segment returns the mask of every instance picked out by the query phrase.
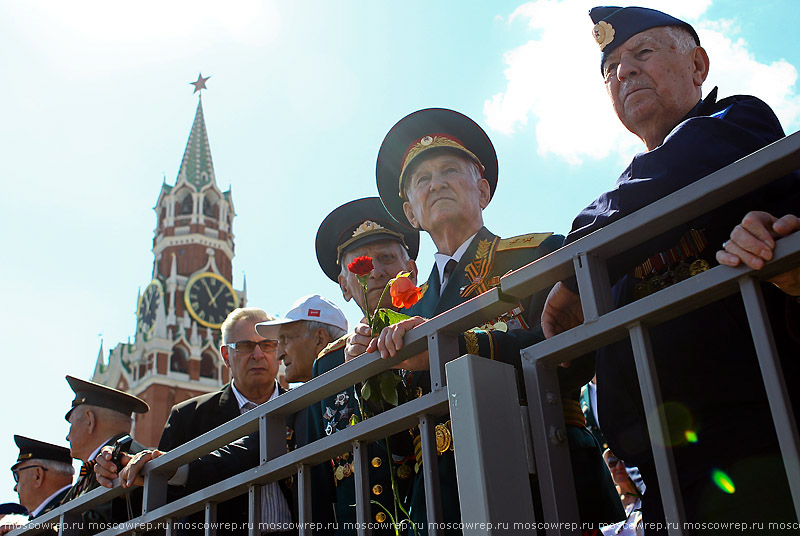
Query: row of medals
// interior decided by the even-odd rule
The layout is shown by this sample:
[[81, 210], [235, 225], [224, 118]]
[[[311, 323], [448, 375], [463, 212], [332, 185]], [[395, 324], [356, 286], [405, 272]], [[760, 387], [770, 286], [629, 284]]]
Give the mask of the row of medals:
[[[335, 468], [334, 472], [334, 476], [337, 482], [354, 474], [354, 463], [350, 460], [350, 453], [346, 453], [341, 456], [336, 457], [334, 461]], [[410, 478], [414, 472], [407, 464], [402, 464], [397, 467], [396, 473], [399, 478], [404, 480]], [[371, 461], [372, 468], [379, 468], [383, 462], [382, 458], [375, 456]], [[379, 494], [383, 491], [380, 485], [376, 485], [373, 489], [374, 494]], [[380, 491], [376, 491], [376, 488], [380, 488]]]
[[634, 300], [638, 300], [655, 292], [708, 270], [710, 266], [708, 262], [702, 259], [695, 259], [693, 262], [683, 261], [674, 265], [662, 274], [658, 274], [654, 273], [635, 284], [633, 291]]

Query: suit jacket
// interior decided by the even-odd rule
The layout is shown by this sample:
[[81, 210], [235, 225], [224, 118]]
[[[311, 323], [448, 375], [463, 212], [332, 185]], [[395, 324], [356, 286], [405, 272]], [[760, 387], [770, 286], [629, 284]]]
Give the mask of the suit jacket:
[[[242, 414], [230, 383], [219, 391], [191, 398], [173, 407], [160, 439], [158, 448], [165, 451], [172, 450]], [[217, 520], [221, 523], [242, 523], [248, 520], [248, 502], [246, 493], [217, 505]], [[293, 497], [288, 482], [280, 481], [281, 489], [292, 511], [297, 500]], [[201, 528], [205, 518], [202, 511], [189, 516], [189, 520]], [[210, 479], [202, 482], [205, 486], [227, 477], [218, 472], [209, 473]], [[192, 491], [201, 483], [195, 479], [199, 471], [195, 470], [190, 476], [192, 486], [187, 486], [186, 491]], [[256, 433], [254, 447], [256, 466], [258, 463], [258, 442]], [[239, 531], [228, 532], [218, 528], [218, 534], [235, 534]], [[248, 457], [242, 470], [252, 466]], [[201, 534], [203, 530], [185, 532], [185, 534]], [[172, 489], [171, 495], [179, 494], [178, 490]], [[236, 471], [226, 476], [231, 476], [242, 471]], [[279, 393], [283, 392], [282, 388], [278, 385]]]

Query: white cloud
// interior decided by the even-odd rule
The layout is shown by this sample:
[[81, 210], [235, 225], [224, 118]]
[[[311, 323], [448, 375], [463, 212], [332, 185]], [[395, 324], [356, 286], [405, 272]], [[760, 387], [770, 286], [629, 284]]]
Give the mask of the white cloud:
[[[536, 34], [534, 39], [504, 54], [507, 88], [484, 102], [484, 112], [488, 126], [493, 130], [510, 135], [531, 124], [535, 126], [538, 154], [555, 154], [573, 165], [586, 158], [598, 159], [614, 154], [626, 158], [644, 146], [621, 125], [613, 112], [600, 77], [599, 52], [592, 38], [588, 10], [596, 4], [595, 0], [537, 0], [520, 5], [508, 18], [508, 25], [524, 19]], [[743, 39], [735, 40], [735, 23], [731, 21], [711, 21], [702, 19], [712, 0], [672, 0], [669, 9], [670, 13], [694, 25], [711, 57], [711, 74], [704, 88], [707, 92], [715, 85], [720, 86], [720, 96], [743, 93], [757, 95], [773, 107], [787, 130], [795, 130], [800, 122], [800, 97], [796, 92], [797, 69], [784, 60], [766, 64], [756, 61]], [[639, 5], [658, 8], [660, 2], [642, 0]]]

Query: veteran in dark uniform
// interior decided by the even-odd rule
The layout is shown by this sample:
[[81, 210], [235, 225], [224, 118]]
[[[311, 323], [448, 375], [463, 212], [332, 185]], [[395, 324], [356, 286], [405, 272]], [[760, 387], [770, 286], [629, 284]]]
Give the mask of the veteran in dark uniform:
[[[83, 380], [69, 375], [65, 377], [76, 395], [65, 418], [70, 424], [67, 440], [70, 444], [70, 455], [83, 461], [79, 477], [64, 498], [62, 503], [79, 497], [100, 486], [93, 470], [94, 460], [102, 448], [107, 445], [112, 445], [129, 434], [133, 423], [132, 413], [148, 413], [149, 407], [146, 402], [133, 395], [94, 382]], [[83, 534], [99, 532], [105, 526], [127, 520], [138, 513], [131, 503], [139, 502], [127, 495], [83, 513]], [[133, 441], [126, 450], [130, 452], [137, 452], [144, 447]]]
[[[415, 262], [419, 246], [419, 232], [411, 227], [399, 224], [386, 211], [378, 197], [369, 197], [347, 203], [332, 211], [320, 225], [316, 238], [316, 254], [321, 268], [331, 280], [338, 283], [346, 300], [353, 299], [362, 311], [379, 307], [393, 308], [389, 293], [378, 303], [385, 285], [401, 271], [410, 272], [415, 285], [417, 272]], [[339, 525], [338, 534], [355, 534], [354, 530], [344, 531], [343, 523], [355, 523], [355, 489], [352, 453], [346, 452], [315, 469], [314, 508], [314, 521], [329, 521], [333, 515]], [[390, 460], [385, 441], [370, 444], [368, 453], [370, 498], [394, 513], [392, 485], [389, 471], [393, 470], [399, 498], [407, 510], [406, 497], [409, 493], [413, 475], [413, 457], [402, 457], [401, 453], [410, 454], [410, 436], [389, 439], [394, 460]], [[323, 400], [309, 408], [309, 440], [313, 441], [339, 431], [368, 416], [362, 414], [355, 389], [351, 387]], [[331, 344], [320, 353], [313, 366], [314, 378], [344, 363], [345, 336]], [[355, 257], [371, 256], [374, 268], [370, 274], [366, 303], [363, 291], [354, 275], [346, 267]], [[391, 521], [380, 506], [372, 504], [370, 521], [385, 522]], [[375, 529], [374, 534], [394, 534], [394, 529]]]
[[[595, 38], [601, 50], [601, 72], [618, 117], [626, 127], [644, 141], [648, 151], [637, 155], [612, 188], [579, 213], [566, 240], [568, 244], [657, 200], [785, 136], [770, 106], [753, 96], [738, 95], [717, 101], [716, 87], [702, 100], [701, 87], [709, 71], [709, 59], [691, 25], [659, 11], [643, 8], [596, 7], [590, 11]], [[777, 442], [742, 301], [736, 294], [649, 329], [663, 397], [673, 434], [670, 441], [688, 521], [794, 521], [791, 497], [779, 455]], [[714, 263], [714, 252], [748, 211], [758, 210], [785, 215], [797, 210], [800, 182], [794, 173], [620, 254], [607, 262], [616, 303], [619, 307], [706, 269]], [[647, 487], [643, 501], [645, 522], [664, 521], [658, 484], [630, 342], [625, 340], [600, 350], [597, 356], [598, 400], [604, 435], [615, 454], [639, 467]], [[797, 383], [800, 349], [787, 333], [784, 312], [785, 296], [769, 284], [762, 286], [787, 384]], [[560, 282], [548, 298], [543, 317], [544, 331], [549, 337], [575, 325], [581, 311], [574, 281]], [[713, 475], [720, 469], [736, 489], [730, 494], [716, 484]]]
[[28, 518], [33, 519], [51, 510], [59, 505], [71, 487], [74, 473], [69, 449], [64, 447], [33, 439], [22, 436], [15, 435], [14, 440], [20, 451], [16, 462], [11, 468], [16, 484], [14, 489], [18, 494], [21, 503], [30, 513]]
[[[438, 250], [422, 299], [408, 310], [409, 314], [431, 318], [498, 285], [500, 277], [553, 251], [562, 245], [563, 237], [550, 232], [529, 234], [505, 239], [493, 234], [484, 226], [482, 211], [489, 203], [497, 186], [498, 164], [493, 145], [481, 127], [464, 115], [448, 109], [426, 109], [411, 114], [397, 123], [387, 135], [379, 151], [377, 166], [378, 189], [385, 207], [399, 221], [428, 231]], [[577, 400], [579, 387], [592, 377], [591, 362], [585, 360], [559, 372], [562, 382], [562, 398], [581, 517], [583, 522], [610, 523], [625, 517], [602, 458], [599, 447], [588, 430]], [[459, 337], [460, 351], [503, 361], [513, 365], [521, 375], [520, 350], [542, 340], [538, 325], [547, 290], [525, 300], [502, 316]], [[444, 523], [457, 523], [461, 520], [449, 422], [445, 421], [437, 426], [437, 436], [446, 439], [438, 445], [443, 519]], [[420, 323], [422, 318], [385, 329], [371, 349], [377, 348], [383, 355], [395, 351], [404, 331]], [[427, 521], [422, 476], [419, 472], [412, 497], [412, 519], [423, 527]], [[425, 392], [430, 391], [430, 376], [426, 370], [415, 373], [415, 383]], [[353, 345], [353, 355], [364, 348]]]

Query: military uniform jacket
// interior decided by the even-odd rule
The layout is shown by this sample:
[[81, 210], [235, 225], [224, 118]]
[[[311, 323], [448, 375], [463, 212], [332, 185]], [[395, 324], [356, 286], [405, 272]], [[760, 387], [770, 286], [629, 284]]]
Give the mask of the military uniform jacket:
[[[707, 480], [713, 468], [724, 468], [755, 453], [776, 448], [777, 444], [754, 349], [742, 303], [737, 294], [651, 328], [650, 335], [664, 401], [676, 411], [671, 420], [697, 433], [698, 442], [688, 442], [685, 437], [673, 437], [676, 465], [690, 521], [697, 503], [685, 495], [692, 484]], [[739, 95], [716, 102], [716, 90], [698, 104], [656, 149], [635, 156], [612, 190], [602, 195], [578, 215], [566, 240], [570, 243], [669, 194], [785, 136], [771, 108], [755, 97]], [[635, 267], [650, 257], [675, 246], [689, 230], [700, 230], [709, 245], [698, 255], [715, 267], [714, 253], [749, 210], [764, 210], [778, 216], [796, 212], [800, 202], [800, 184], [797, 173], [780, 178], [768, 185], [619, 255], [607, 263], [617, 307], [634, 301]], [[654, 490], [656, 479], [630, 341], [623, 340], [597, 352], [598, 407], [602, 414], [615, 416], [604, 422], [603, 433], [614, 453], [628, 464], [639, 466], [649, 490]], [[786, 333], [785, 310], [786, 297], [769, 285], [762, 285], [780, 355], [796, 359], [782, 359], [787, 385], [797, 383], [800, 348]], [[799, 409], [796, 398], [793, 403], [796, 416]]]
[[37, 516], [31, 516], [30, 520], [34, 519], [48, 512], [61, 505], [64, 499], [69, 492], [72, 488], [71, 487], [65, 489], [50, 500], [39, 513]]
[[[87, 511], [82, 514], [82, 525], [81, 534], [94, 534], [106, 529], [111, 525], [129, 520], [128, 509], [128, 499], [124, 495]], [[74, 485], [66, 493], [63, 497], [61, 504], [82, 496], [100, 486], [93, 470], [89, 470], [85, 475], [79, 476]], [[133, 490], [126, 496], [130, 498], [131, 513], [135, 516], [141, 514], [141, 490]], [[144, 446], [134, 441], [129, 449], [129, 453], [136, 453], [144, 450]], [[120, 434], [113, 437], [102, 446], [112, 445], [127, 434]]]
[[[353, 529], [345, 530], [344, 523], [356, 523], [355, 502], [355, 485], [352, 452], [344, 452], [339, 456], [311, 469], [314, 486], [312, 490], [313, 521], [323, 523], [336, 522], [338, 527], [333, 533], [338, 535], [355, 534]], [[394, 511], [389, 467], [394, 467], [399, 497], [404, 500], [409, 493], [413, 474], [413, 463], [390, 463], [384, 440], [368, 445], [369, 499], [378, 502], [390, 511]], [[351, 425], [354, 415], [358, 421], [362, 419], [354, 387], [349, 387], [343, 391], [324, 399], [308, 408], [308, 419], [309, 441], [314, 441], [342, 430]], [[323, 350], [313, 364], [313, 378], [323, 374], [344, 363], [344, 348], [347, 336], [343, 336]], [[383, 510], [379, 505], [371, 504], [371, 515], [368, 521], [374, 523], [380, 522], [383, 517]], [[373, 534], [394, 534], [394, 530], [382, 529], [375, 524]], [[397, 452], [391, 452], [397, 462]], [[383, 522], [390, 522], [387, 517]]]

